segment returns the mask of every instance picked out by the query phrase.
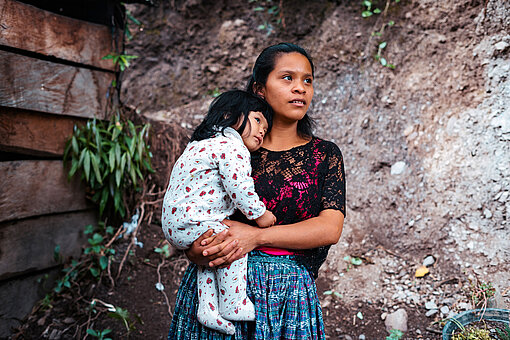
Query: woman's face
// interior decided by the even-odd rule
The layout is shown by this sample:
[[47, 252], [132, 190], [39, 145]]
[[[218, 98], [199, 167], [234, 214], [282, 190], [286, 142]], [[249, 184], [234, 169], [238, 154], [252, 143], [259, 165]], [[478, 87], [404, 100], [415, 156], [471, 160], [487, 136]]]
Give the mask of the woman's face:
[[269, 74], [265, 85], [258, 92], [271, 106], [274, 112], [274, 122], [280, 121], [292, 123], [302, 119], [306, 113], [313, 97], [313, 79], [311, 66], [307, 58], [301, 54], [295, 52], [278, 55], [274, 68]]

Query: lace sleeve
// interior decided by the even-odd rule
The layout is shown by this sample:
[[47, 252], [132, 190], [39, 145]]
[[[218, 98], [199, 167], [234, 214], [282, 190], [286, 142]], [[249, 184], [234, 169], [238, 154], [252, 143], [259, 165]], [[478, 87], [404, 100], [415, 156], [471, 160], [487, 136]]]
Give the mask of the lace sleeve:
[[346, 194], [345, 177], [343, 159], [340, 149], [335, 144], [331, 143], [328, 158], [328, 168], [325, 177], [323, 193], [321, 201], [321, 210], [328, 209], [333, 209], [341, 211], [345, 217], [346, 213], [345, 204]]

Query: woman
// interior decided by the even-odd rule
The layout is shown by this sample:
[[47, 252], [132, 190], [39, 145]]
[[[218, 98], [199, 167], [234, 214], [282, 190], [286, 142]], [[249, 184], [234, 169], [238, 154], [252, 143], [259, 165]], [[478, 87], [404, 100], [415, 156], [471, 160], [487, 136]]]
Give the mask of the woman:
[[[273, 109], [274, 113], [272, 130], [264, 139], [263, 147], [252, 155], [253, 176], [257, 193], [277, 218], [277, 225], [265, 229], [254, 227], [235, 220], [223, 221], [231, 228], [214, 236], [210, 230], [194, 242], [186, 254], [194, 264], [190, 265], [185, 273], [177, 297], [174, 315], [168, 339], [325, 339], [322, 315], [314, 281], [331, 245], [336, 243], [341, 235], [345, 213], [345, 186], [342, 156], [337, 146], [312, 136], [312, 122], [307, 113], [313, 94], [314, 67], [311, 59], [305, 50], [293, 44], [283, 43], [266, 48], [258, 57], [247, 89], [265, 99]], [[197, 294], [196, 277], [197, 265], [225, 266], [249, 252], [248, 275], [248, 295], [256, 307], [256, 322], [235, 322], [236, 332], [232, 337], [203, 328], [196, 319]]]

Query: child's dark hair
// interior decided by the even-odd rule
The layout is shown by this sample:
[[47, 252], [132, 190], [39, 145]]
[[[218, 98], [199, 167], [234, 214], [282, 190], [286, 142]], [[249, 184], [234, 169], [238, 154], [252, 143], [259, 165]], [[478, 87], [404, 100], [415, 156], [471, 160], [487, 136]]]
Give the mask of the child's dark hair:
[[[312, 76], [314, 76], [314, 66], [311, 56], [301, 47], [291, 43], [282, 43], [273, 45], [266, 48], [262, 51], [256, 60], [251, 77], [250, 78], [246, 89], [248, 92], [256, 94], [258, 87], [265, 86], [266, 84], [269, 73], [274, 70], [277, 58], [283, 54], [292, 53], [298, 53], [306, 57], [310, 64], [312, 71]], [[303, 136], [313, 136], [313, 130], [315, 123], [307, 113], [298, 123], [297, 129], [299, 134]]]
[[248, 121], [249, 111], [261, 112], [266, 119], [268, 124], [268, 133], [272, 126], [272, 121], [273, 111], [268, 103], [254, 94], [240, 90], [232, 90], [223, 93], [213, 100], [209, 108], [207, 115], [200, 125], [196, 128], [191, 137], [191, 141], [198, 141], [213, 137], [216, 133], [224, 131], [226, 127], [231, 127], [242, 121], [241, 125], [236, 129], [241, 136]]

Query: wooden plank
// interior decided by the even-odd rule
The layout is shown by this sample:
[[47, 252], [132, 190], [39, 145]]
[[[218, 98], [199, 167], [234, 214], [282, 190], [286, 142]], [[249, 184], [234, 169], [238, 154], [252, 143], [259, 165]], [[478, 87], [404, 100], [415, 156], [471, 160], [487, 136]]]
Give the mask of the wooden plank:
[[97, 223], [97, 215], [91, 211], [78, 212], [45, 216], [29, 219], [0, 223], [0, 281], [9, 278], [32, 272], [38, 270], [42, 270], [56, 265], [54, 258], [54, 250], [56, 246], [60, 245], [60, 253], [64, 256], [78, 257], [81, 252], [81, 246], [87, 242], [83, 232], [85, 225]]
[[11, 0], [0, 0], [0, 45], [8, 46], [76, 62], [109, 70], [114, 70], [112, 60], [102, 60], [102, 58], [115, 50], [111, 32], [109, 27], [70, 18], [39, 9], [30, 5]]
[[81, 210], [91, 208], [92, 204], [86, 200], [84, 187], [77, 176], [68, 182], [67, 177], [67, 171], [60, 160], [24, 160], [17, 161], [0, 162], [0, 176], [2, 183], [0, 190], [0, 222], [17, 219], [47, 214]]
[[70, 117], [68, 116], [43, 114], [33, 111], [27, 111], [4, 107], [0, 107], [0, 151], [4, 151], [39, 156], [62, 156], [63, 154], [66, 142], [72, 134], [74, 125], [82, 125], [86, 123], [86, 119]]
[[36, 302], [43, 298], [47, 292], [51, 291], [53, 285], [58, 276], [62, 271], [58, 268], [54, 268], [47, 271], [38, 273], [0, 282], [0, 301], [3, 301], [0, 305], [0, 339], [6, 339], [12, 335], [11, 327], [19, 327], [23, 319], [29, 314]]
[[107, 100], [107, 91], [114, 77], [113, 73], [94, 71], [88, 69], [53, 63], [8, 52], [0, 51], [0, 102], [0, 106], [4, 106], [30, 110], [88, 118], [93, 118], [95, 114], [99, 119], [104, 119]]

